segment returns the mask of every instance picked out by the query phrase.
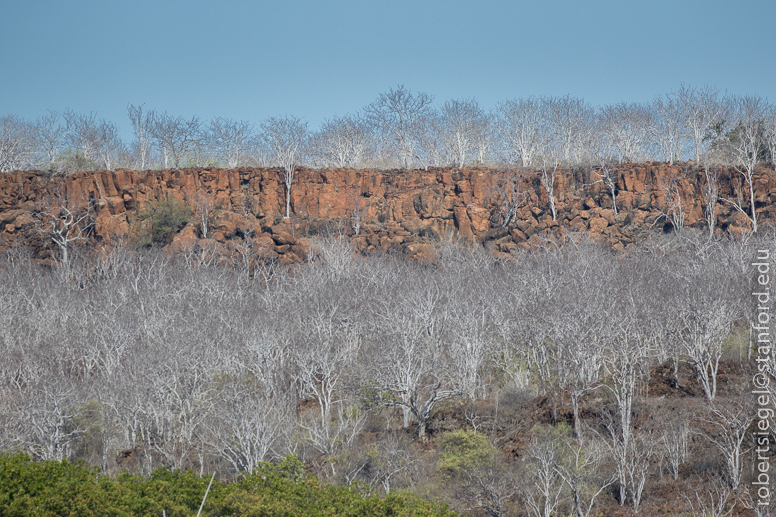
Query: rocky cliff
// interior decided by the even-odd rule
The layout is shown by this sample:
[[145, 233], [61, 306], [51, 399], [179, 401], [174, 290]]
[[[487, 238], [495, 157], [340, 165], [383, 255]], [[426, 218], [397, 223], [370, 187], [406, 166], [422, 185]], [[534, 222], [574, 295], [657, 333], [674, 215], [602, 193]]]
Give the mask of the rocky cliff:
[[[280, 170], [251, 168], [227, 169], [207, 168], [139, 172], [128, 170], [81, 172], [65, 177], [49, 177], [38, 171], [18, 171], [0, 175], [0, 248], [22, 242], [35, 247], [40, 258], [46, 257], [46, 243], [35, 230], [35, 210], [43, 204], [93, 207], [93, 243], [104, 246], [123, 236], [130, 239], [137, 226], [132, 216], [146, 204], [173, 197], [194, 206], [196, 198], [205, 199], [216, 207], [210, 217], [208, 239], [202, 239], [202, 221], [196, 217], [168, 244], [171, 250], [186, 250], [206, 243], [227, 252], [249, 237], [253, 247], [288, 264], [304, 259], [309, 249], [307, 237], [331, 233], [349, 235], [356, 247], [366, 252], [381, 250], [403, 252], [410, 256], [430, 256], [433, 242], [448, 239], [482, 244], [494, 253], [507, 253], [549, 234], [560, 236], [570, 231], [585, 232], [617, 248], [628, 246], [653, 229], [673, 230], [671, 215], [680, 215], [685, 227], [705, 228], [702, 199], [703, 175], [692, 163], [672, 165], [654, 162], [618, 165], [614, 178], [617, 214], [614, 210], [610, 188], [588, 169], [558, 170], [553, 187], [557, 218], [552, 218], [548, 195], [541, 182], [541, 173], [482, 168], [391, 171], [298, 168], [291, 193], [292, 218], [283, 219], [285, 188]], [[762, 166], [755, 175], [755, 199], [759, 224], [776, 223], [776, 172]], [[746, 217], [727, 203], [719, 202], [716, 212], [717, 232], [741, 233], [750, 227]], [[720, 196], [737, 201], [740, 190], [744, 207], [748, 207], [748, 192], [735, 169], [721, 168], [719, 175]], [[509, 200], [524, 200], [507, 226], [503, 226]]]

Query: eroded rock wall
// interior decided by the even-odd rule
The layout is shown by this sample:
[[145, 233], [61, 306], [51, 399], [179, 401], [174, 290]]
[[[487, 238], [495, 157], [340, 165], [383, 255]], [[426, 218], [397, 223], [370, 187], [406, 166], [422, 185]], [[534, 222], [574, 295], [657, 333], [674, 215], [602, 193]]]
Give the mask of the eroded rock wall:
[[[299, 167], [292, 189], [292, 218], [284, 219], [285, 188], [280, 170], [265, 168], [216, 169], [212, 168], [151, 171], [120, 170], [77, 173], [66, 177], [49, 177], [37, 171], [19, 171], [0, 175], [0, 248], [21, 242], [42, 248], [47, 244], [35, 236], [33, 211], [42, 203], [94, 204], [94, 242], [103, 246], [122, 236], [130, 238], [135, 228], [133, 216], [144, 204], [171, 197], [193, 204], [196, 195], [208, 195], [218, 208], [211, 221], [208, 243], [227, 248], [249, 236], [266, 253], [288, 264], [304, 259], [309, 249], [308, 236], [327, 234], [347, 234], [360, 250], [399, 250], [411, 256], [431, 254], [430, 243], [446, 239], [480, 243], [495, 253], [507, 253], [547, 234], [561, 236], [568, 231], [585, 232], [618, 248], [631, 244], [652, 229], [664, 227], [670, 219], [666, 215], [672, 202], [679, 202], [686, 227], [705, 227], [701, 190], [704, 184], [701, 173], [691, 164], [671, 165], [656, 162], [619, 165], [616, 171], [616, 215], [608, 187], [588, 169], [558, 170], [555, 183], [556, 221], [552, 219], [547, 192], [542, 185], [539, 171], [525, 172], [519, 185], [526, 197], [511, 224], [502, 227], [504, 186], [512, 171], [484, 168], [389, 171], [338, 169], [313, 170]], [[759, 223], [776, 223], [776, 172], [763, 166], [755, 174], [755, 198]], [[719, 203], [716, 214], [718, 231], [737, 233], [748, 229], [748, 219], [728, 203]], [[179, 250], [203, 244], [201, 225], [196, 218], [176, 236], [169, 248]], [[739, 186], [740, 175], [733, 169], [720, 170], [720, 196], [736, 200], [741, 189], [745, 206], [748, 193]]]

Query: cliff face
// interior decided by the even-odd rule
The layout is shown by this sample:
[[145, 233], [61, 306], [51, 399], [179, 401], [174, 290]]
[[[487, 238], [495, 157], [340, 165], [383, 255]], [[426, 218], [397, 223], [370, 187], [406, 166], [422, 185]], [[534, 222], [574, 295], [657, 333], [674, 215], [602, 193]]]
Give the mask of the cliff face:
[[[188, 169], [139, 172], [124, 170], [75, 173], [70, 176], [49, 178], [37, 171], [19, 171], [0, 175], [0, 248], [19, 241], [37, 248], [40, 257], [46, 256], [45, 243], [35, 231], [34, 209], [42, 203], [94, 206], [94, 242], [104, 246], [121, 236], [130, 237], [136, 226], [132, 216], [147, 203], [172, 197], [192, 204], [204, 196], [217, 206], [210, 220], [207, 244], [231, 251], [249, 235], [255, 248], [288, 264], [304, 259], [309, 249], [306, 237], [323, 234], [347, 234], [361, 251], [392, 250], [425, 257], [432, 252], [428, 243], [448, 239], [481, 243], [494, 253], [508, 253], [517, 246], [527, 246], [543, 234], [561, 236], [568, 231], [585, 232], [619, 249], [632, 243], [654, 227], [670, 230], [670, 213], [682, 215], [685, 227], [705, 227], [702, 199], [703, 174], [690, 164], [670, 165], [655, 163], [617, 165], [615, 184], [617, 215], [613, 207], [610, 189], [588, 170], [559, 170], [556, 174], [554, 194], [557, 216], [553, 222], [548, 197], [539, 172], [527, 172], [518, 178], [513, 171], [480, 168], [389, 171], [338, 169], [314, 170], [299, 168], [291, 191], [292, 218], [283, 220], [285, 187], [278, 169]], [[776, 222], [776, 172], [763, 166], [755, 174], [755, 199], [759, 224]], [[750, 227], [746, 218], [728, 203], [717, 204], [716, 219], [719, 232], [741, 233]], [[732, 169], [722, 169], [719, 179], [720, 196], [736, 200], [741, 190], [744, 207], [748, 207], [748, 189], [739, 185], [740, 175]], [[183, 250], [203, 245], [201, 224], [196, 217], [174, 239], [170, 250]], [[508, 226], [503, 226], [507, 198], [525, 199]], [[516, 196], [513, 185], [523, 193]]]

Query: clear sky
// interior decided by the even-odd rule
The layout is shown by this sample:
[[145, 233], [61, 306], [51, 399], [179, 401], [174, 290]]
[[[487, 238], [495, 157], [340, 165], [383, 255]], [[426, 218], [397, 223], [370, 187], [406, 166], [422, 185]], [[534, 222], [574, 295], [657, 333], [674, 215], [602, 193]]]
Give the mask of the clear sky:
[[509, 98], [572, 94], [597, 106], [622, 101], [647, 101], [684, 83], [696, 86], [711, 85], [735, 94], [758, 94], [776, 102], [776, 0], [476, 0], [396, 0], [388, 1], [350, 0], [212, 1], [120, 0], [0, 0], [0, 115], [12, 113], [30, 119], [67, 108], [115, 121], [129, 137], [127, 103], [138, 104], [174, 115], [221, 116], [258, 122], [270, 116], [294, 115], [306, 119], [313, 130], [326, 118], [356, 111], [396, 85], [434, 95], [437, 101], [473, 97], [488, 109]]

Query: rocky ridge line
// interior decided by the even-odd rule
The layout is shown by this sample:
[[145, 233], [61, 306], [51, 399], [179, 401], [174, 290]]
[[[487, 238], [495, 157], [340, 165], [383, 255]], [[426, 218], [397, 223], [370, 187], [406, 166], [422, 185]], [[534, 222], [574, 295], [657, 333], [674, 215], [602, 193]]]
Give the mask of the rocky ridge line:
[[[132, 232], [132, 215], [146, 203], [170, 197], [190, 203], [199, 192], [209, 196], [218, 208], [213, 217], [207, 242], [227, 252], [249, 235], [256, 249], [289, 265], [305, 259], [309, 251], [308, 236], [332, 234], [348, 234], [356, 248], [368, 253], [380, 250], [402, 252], [412, 257], [433, 257], [433, 243], [447, 239], [480, 243], [495, 254], [507, 254], [519, 246], [527, 247], [544, 235], [563, 236], [567, 231], [584, 232], [618, 249], [631, 245], [653, 228], [671, 229], [665, 214], [667, 202], [662, 184], [673, 179], [682, 203], [685, 227], [705, 227], [701, 198], [702, 174], [691, 162], [677, 165], [654, 162], [617, 165], [616, 215], [608, 188], [587, 169], [561, 170], [555, 182], [556, 220], [552, 220], [547, 193], [541, 185], [539, 172], [527, 172], [521, 184], [527, 196], [514, 221], [502, 228], [501, 207], [504, 179], [509, 171], [485, 168], [390, 171], [298, 168], [291, 194], [293, 217], [283, 219], [285, 186], [278, 168], [198, 168], [152, 171], [119, 170], [76, 173], [66, 177], [49, 177], [40, 171], [18, 171], [0, 175], [0, 249], [21, 242], [35, 247], [40, 258], [46, 258], [46, 243], [32, 230], [35, 222], [31, 212], [44, 199], [64, 199], [83, 206], [91, 200], [95, 207], [94, 242], [102, 246]], [[776, 223], [776, 172], [763, 166], [755, 174], [755, 199], [759, 223]], [[747, 231], [749, 222], [728, 203], [718, 203], [716, 215], [718, 232], [737, 234]], [[204, 244], [196, 218], [168, 246], [174, 252]], [[738, 173], [728, 167], [720, 173], [720, 195], [734, 199]], [[354, 230], [358, 213], [359, 233]]]

